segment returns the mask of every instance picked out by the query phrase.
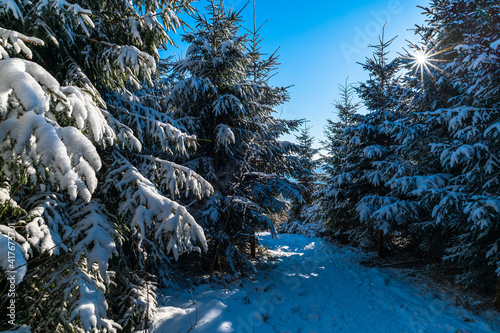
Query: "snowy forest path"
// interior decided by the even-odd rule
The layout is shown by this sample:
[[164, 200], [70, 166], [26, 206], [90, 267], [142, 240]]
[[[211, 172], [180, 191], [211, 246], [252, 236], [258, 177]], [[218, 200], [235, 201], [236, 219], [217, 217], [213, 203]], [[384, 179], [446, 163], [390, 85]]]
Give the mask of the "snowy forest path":
[[322, 239], [288, 234], [280, 235], [280, 239], [273, 238], [268, 234], [262, 234], [259, 238], [262, 245], [269, 247], [271, 255], [267, 263], [269, 269], [264, 269], [252, 280], [230, 288], [199, 286], [193, 291], [194, 305], [189, 291], [169, 296], [168, 292], [160, 306], [155, 324], [155, 332], [239, 332], [249, 333], [256, 332], [295, 332], [307, 333], [318, 332], [497, 332], [499, 327], [493, 328], [487, 320], [452, 305], [444, 293], [435, 295], [424, 286], [413, 286], [392, 276], [389, 270], [366, 267], [358, 263], [364, 258], [357, 250], [347, 247], [338, 247]]

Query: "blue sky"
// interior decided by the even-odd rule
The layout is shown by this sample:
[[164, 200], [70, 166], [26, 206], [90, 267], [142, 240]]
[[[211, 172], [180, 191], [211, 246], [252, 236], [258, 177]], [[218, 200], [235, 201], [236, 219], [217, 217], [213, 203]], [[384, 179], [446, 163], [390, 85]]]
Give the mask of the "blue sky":
[[[286, 0], [256, 0], [256, 16], [258, 25], [268, 20], [261, 32], [264, 39], [262, 52], [272, 53], [276, 48], [281, 47], [279, 51], [281, 65], [277, 75], [273, 77], [271, 83], [276, 86], [290, 86], [290, 101], [277, 109], [279, 115], [284, 118], [291, 119], [307, 118], [312, 127], [311, 133], [316, 139], [316, 146], [320, 147], [318, 141], [323, 139], [323, 130], [327, 118], [335, 119], [333, 103], [338, 97], [338, 83], [344, 83], [348, 76], [350, 82], [366, 81], [368, 75], [357, 62], [364, 62], [365, 56], [371, 56], [373, 50], [366, 45], [376, 43], [386, 21], [386, 37], [399, 36], [393, 44], [390, 55], [396, 56], [407, 44], [406, 40], [418, 41], [411, 30], [417, 24], [422, 24], [425, 19], [417, 5], [425, 6], [429, 3], [425, 0], [319, 0], [312, 1]], [[252, 27], [253, 11], [252, 1], [243, 12], [246, 27]], [[244, 0], [225, 0], [224, 5], [229, 8], [233, 7], [239, 10], [247, 2]], [[187, 45], [178, 42], [180, 48], [169, 53], [182, 53], [187, 49]], [[202, 0], [193, 4], [201, 10], [206, 6], [207, 0]], [[294, 135], [284, 138], [294, 141]]]

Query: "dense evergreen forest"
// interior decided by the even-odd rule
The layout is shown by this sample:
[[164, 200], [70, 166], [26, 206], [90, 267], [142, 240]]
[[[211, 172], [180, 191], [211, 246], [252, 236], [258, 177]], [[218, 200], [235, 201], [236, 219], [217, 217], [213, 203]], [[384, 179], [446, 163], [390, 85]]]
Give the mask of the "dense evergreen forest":
[[[30, 329], [34, 332], [124, 332], [147, 330], [156, 314], [158, 289], [173, 286], [180, 274], [241, 277], [257, 272], [251, 247], [257, 231], [267, 230], [276, 235], [277, 220], [288, 218], [277, 230], [326, 236], [367, 249], [394, 256], [404, 253], [450, 265], [458, 283], [492, 292], [500, 275], [500, 8], [497, 0], [433, 0], [421, 6], [427, 22], [414, 31], [421, 41], [405, 50], [391, 49], [393, 38], [381, 35], [370, 57], [360, 64], [369, 78], [365, 83], [341, 83], [339, 99], [332, 97], [338, 115], [327, 123], [322, 151], [315, 150], [307, 121], [281, 119], [275, 110], [290, 98], [286, 87], [275, 87], [269, 82], [278, 65], [278, 54], [261, 51], [260, 26], [242, 21], [241, 13], [224, 7], [223, 1], [206, 1], [205, 13], [197, 13], [189, 0], [0, 0], [0, 280], [2, 309], [16, 308], [14, 317], [1, 317], [0, 330]], [[181, 17], [193, 14], [197, 24], [182, 37], [190, 46], [181, 59], [161, 58], [160, 50], [172, 47], [172, 35], [184, 25]], [[296, 143], [282, 140], [282, 135], [296, 133]]]

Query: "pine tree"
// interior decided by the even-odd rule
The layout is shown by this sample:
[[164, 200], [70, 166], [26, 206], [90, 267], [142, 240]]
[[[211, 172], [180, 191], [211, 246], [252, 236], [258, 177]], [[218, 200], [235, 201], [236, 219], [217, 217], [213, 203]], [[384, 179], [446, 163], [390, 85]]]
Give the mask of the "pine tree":
[[234, 273], [253, 271], [253, 266], [239, 249], [244, 249], [257, 229], [269, 229], [274, 233], [274, 226], [267, 214], [288, 209], [286, 198], [300, 198], [298, 187], [285, 178], [294, 171], [294, 160], [288, 157], [288, 153], [298, 149], [291, 143], [278, 141], [278, 137], [297, 127], [298, 122], [273, 118], [274, 108], [288, 99], [286, 88], [273, 88], [268, 83], [269, 73], [276, 63], [276, 58], [263, 59], [258, 47], [258, 37], [249, 43], [247, 35], [239, 35], [241, 20], [239, 13], [232, 10], [227, 11], [222, 4], [212, 1], [206, 8], [209, 18], [201, 14], [197, 16], [197, 26], [195, 32], [184, 35], [184, 40], [191, 44], [186, 53], [186, 58], [175, 62], [173, 69], [179, 79], [168, 99], [170, 104], [175, 110], [174, 114], [177, 121], [198, 137], [199, 148], [183, 162], [211, 182], [216, 191], [214, 196], [198, 209], [209, 238], [211, 261], [210, 270], [222, 268]]
[[279, 232], [284, 233], [295, 233], [313, 236], [317, 236], [322, 229], [322, 224], [318, 216], [318, 207], [313, 197], [313, 195], [318, 185], [318, 177], [316, 169], [318, 168], [319, 164], [315, 157], [318, 152], [318, 149], [313, 148], [314, 138], [310, 134], [310, 130], [313, 126], [307, 125], [308, 120], [304, 120], [304, 125], [296, 136], [297, 143], [300, 147], [300, 151], [297, 154], [298, 159], [305, 168], [298, 174], [297, 182], [305, 188], [302, 201], [293, 201], [288, 215], [288, 219], [278, 227]]
[[[0, 94], [0, 159], [1, 245], [6, 245], [13, 232], [7, 226], [15, 227], [16, 266], [20, 266], [15, 277], [18, 287], [17, 309], [24, 314], [14, 325], [28, 325], [41, 331], [59, 332], [76, 331], [129, 331], [147, 328], [155, 309], [157, 283], [164, 281], [170, 253], [174, 258], [186, 251], [200, 251], [207, 248], [203, 231], [184, 207], [175, 201], [182, 192], [200, 198], [212, 192], [212, 186], [191, 170], [169, 161], [175, 155], [187, 154], [195, 145], [196, 137], [182, 133], [182, 127], [169, 117], [161, 98], [169, 89], [157, 69], [158, 47], [169, 41], [167, 31], [181, 24], [176, 15], [183, 10], [192, 11], [188, 1], [168, 1], [160, 3], [151, 1], [98, 1], [75, 4], [64, 1], [37, 1], [21, 4], [16, 1], [0, 1], [0, 83], [4, 88]], [[2, 261], [3, 276], [10, 276], [13, 267]], [[2, 318], [2, 328], [13, 328]]]
[[[418, 116], [431, 134], [429, 142], [431, 160], [425, 163], [433, 165], [433, 172], [428, 177], [441, 177], [440, 181], [423, 189], [423, 198], [433, 197], [429, 201], [431, 219], [422, 235], [429, 247], [444, 258], [455, 263], [464, 270], [459, 279], [466, 284], [493, 281], [494, 270], [500, 276], [498, 247], [499, 233], [497, 219], [499, 214], [497, 157], [498, 153], [497, 127], [499, 101], [498, 97], [499, 81], [494, 79], [499, 72], [498, 59], [500, 31], [494, 18], [500, 14], [494, 1], [433, 1], [425, 10], [429, 20], [428, 27], [422, 27], [418, 30], [426, 40], [436, 41], [428, 53], [432, 56], [429, 60], [440, 72], [435, 81], [445, 101], [433, 108], [422, 109]], [[434, 238], [435, 234], [443, 235], [438, 243]], [[422, 86], [423, 93], [429, 94], [427, 87]]]
[[[331, 144], [331, 159], [328, 164], [329, 177], [326, 182], [327, 186], [322, 191], [322, 205], [325, 221], [335, 235], [368, 245], [373, 242], [372, 231], [383, 231], [387, 234], [393, 227], [389, 222], [383, 219], [372, 219], [373, 213], [389, 199], [384, 197], [388, 192], [385, 184], [395, 173], [400, 172], [398, 157], [395, 153], [392, 141], [389, 132], [400, 118], [400, 114], [395, 111], [396, 101], [388, 93], [389, 89], [397, 85], [398, 80], [397, 73], [401, 65], [401, 58], [388, 61], [388, 49], [395, 38], [385, 41], [383, 33], [377, 45], [371, 46], [375, 49], [373, 58], [367, 58], [362, 67], [369, 72], [370, 78], [366, 83], [361, 83], [356, 90], [370, 113], [352, 118], [356, 123], [347, 127], [341, 132], [334, 128], [329, 131], [337, 131]], [[344, 100], [348, 95], [347, 86], [344, 95]], [[356, 106], [350, 106], [351, 110]]]

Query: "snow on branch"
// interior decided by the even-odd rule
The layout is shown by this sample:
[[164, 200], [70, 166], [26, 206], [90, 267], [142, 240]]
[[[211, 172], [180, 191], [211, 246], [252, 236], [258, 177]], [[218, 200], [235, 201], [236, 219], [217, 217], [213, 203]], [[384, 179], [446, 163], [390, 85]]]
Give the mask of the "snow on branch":
[[227, 94], [221, 96], [215, 100], [213, 105], [215, 116], [218, 116], [226, 114], [235, 114], [241, 116], [245, 114], [245, 108], [240, 100], [234, 95]]
[[94, 23], [89, 16], [92, 15], [92, 11], [81, 7], [79, 4], [68, 2], [64, 0], [47, 0], [38, 2], [36, 7], [37, 13], [41, 13], [53, 11], [61, 21], [65, 23], [63, 26], [68, 37], [72, 39], [74, 38], [74, 31], [71, 30], [72, 26], [81, 28], [80, 29], [84, 32], [86, 36], [91, 36], [86, 26], [95, 27]]
[[[57, 94], [59, 86], [58, 81], [40, 66], [32, 62], [26, 61], [19, 59], [5, 59], [0, 61], [0, 116], [6, 114], [8, 110], [9, 99], [15, 99], [16, 104], [20, 104], [25, 111], [33, 111], [38, 114], [42, 114], [47, 109], [50, 98], [48, 91], [53, 92]], [[61, 93], [56, 97], [62, 97]]]
[[[62, 321], [67, 327], [73, 331], [92, 332], [96, 331], [114, 333], [121, 331], [122, 327], [107, 316], [108, 304], [105, 297], [105, 293], [106, 288], [104, 284], [86, 272], [87, 264], [85, 260], [80, 261], [76, 267], [71, 260], [67, 260], [59, 269], [49, 276], [49, 281], [44, 287], [55, 285], [55, 290], [60, 292], [64, 298], [64, 305], [65, 311], [59, 310], [58, 315], [54, 315], [51, 319], [57, 325], [57, 321]], [[57, 309], [58, 298], [54, 297], [48, 301], [56, 303], [51, 305], [50, 309]]]
[[407, 176], [398, 178], [394, 178], [387, 182], [385, 186], [389, 186], [393, 190], [397, 190], [399, 193], [415, 195], [416, 196], [422, 196], [429, 192], [443, 188], [446, 186], [452, 177], [452, 174], [445, 174], [441, 173], [443, 174], [438, 174], [422, 176]]
[[62, 241], [66, 239], [71, 235], [72, 231], [70, 224], [69, 218], [65, 210], [66, 206], [61, 199], [60, 195], [52, 193], [41, 193], [30, 198], [27, 203], [28, 215], [20, 222], [25, 223], [26, 237], [26, 244], [22, 244], [27, 250], [28, 254], [32, 256], [36, 253], [45, 253], [57, 255], [68, 250], [67, 244]]
[[479, 230], [483, 230], [492, 226], [492, 225], [498, 216], [500, 212], [500, 201], [498, 198], [494, 198], [483, 196], [473, 196], [465, 205], [463, 212], [468, 215], [468, 221], [472, 223], [473, 228], [479, 228]]
[[235, 142], [235, 136], [233, 132], [230, 127], [224, 124], [218, 124], [216, 130], [216, 142], [218, 147], [224, 147], [225, 150], [228, 151], [230, 150], [228, 146]]
[[83, 256], [87, 262], [89, 272], [95, 264], [98, 267], [101, 278], [105, 279], [107, 277], [108, 259], [112, 257], [116, 252], [115, 238], [121, 240], [121, 236], [117, 233], [116, 228], [107, 216], [105, 207], [94, 198], [91, 202], [87, 203], [81, 200], [70, 206], [68, 212], [72, 219], [77, 221], [74, 226], [71, 239], [74, 244], [72, 250], [74, 257], [77, 261]]
[[[123, 326], [127, 326], [139, 317], [145, 317], [148, 322], [153, 321], [158, 306], [157, 297], [157, 284], [151, 281], [151, 278], [148, 279], [142, 276], [132, 273], [125, 290], [119, 295], [117, 300], [120, 307], [120, 313], [123, 313], [123, 317], [120, 322]], [[140, 323], [140, 328], [146, 328], [148, 323]]]
[[178, 164], [155, 157], [147, 155], [140, 155], [139, 158], [143, 160], [138, 169], [144, 175], [148, 175], [151, 182], [155, 182], [158, 187], [168, 189], [172, 198], [179, 197], [180, 195], [180, 190], [185, 190], [187, 198], [190, 193], [200, 200], [203, 196], [208, 196], [213, 193], [213, 188], [211, 184], [189, 168]]
[[15, 0], [0, 0], [0, 14], [11, 14], [17, 19], [22, 19], [22, 13], [17, 4]]
[[[10, 161], [14, 163], [4, 164], [2, 170], [11, 182], [23, 181], [16, 176], [18, 166], [26, 169], [33, 183], [48, 181], [62, 189], [67, 189], [71, 199], [74, 200], [79, 196], [88, 202], [97, 185], [96, 172], [101, 168], [101, 160], [93, 143], [78, 129], [71, 126], [61, 127], [57, 122], [58, 118], [68, 122], [74, 122], [82, 130], [88, 131], [96, 142], [106, 139], [112, 144], [115, 134], [104, 117], [88, 95], [75, 87], [60, 87], [57, 81], [38, 64], [19, 59], [5, 59], [0, 61], [0, 129], [0, 153], [5, 161]], [[65, 115], [60, 114], [64, 109]]]
[[31, 43], [40, 45], [44, 45], [44, 42], [42, 40], [35, 37], [29, 37], [18, 32], [10, 30], [5, 29], [0, 27], [0, 60], [6, 58], [10, 58], [7, 51], [13, 49], [17, 55], [22, 51], [27, 57], [31, 59], [33, 55], [31, 50], [27, 46], [25, 43]]
[[5, 255], [0, 257], [0, 268], [6, 272], [11, 271], [13, 267], [18, 267], [13, 273], [15, 277], [15, 284], [19, 284], [25, 276], [26, 272], [26, 259], [25, 261], [26, 254], [22, 246], [15, 241], [9, 234], [6, 235], [2, 232], [0, 232], [0, 248], [5, 252], [9, 251], [9, 256]]
[[107, 121], [103, 114], [102, 110], [95, 105], [90, 95], [84, 92], [79, 88], [71, 86], [60, 87], [60, 90], [64, 95], [66, 99], [61, 99], [55, 109], [58, 113], [64, 111], [66, 116], [70, 119], [72, 119], [78, 129], [88, 131], [92, 140], [96, 142], [101, 142], [105, 140], [108, 144], [112, 145], [116, 135], [114, 131]]
[[[58, 185], [61, 189], [67, 189], [71, 199], [75, 200], [78, 195], [88, 201], [96, 187], [97, 181], [95, 173], [100, 167], [100, 159], [95, 148], [82, 133], [73, 128], [55, 128], [42, 116], [31, 111], [25, 113], [19, 118], [12, 117], [0, 123], [0, 151], [5, 159], [13, 161], [15, 165], [4, 165], [3, 171], [14, 182], [23, 181], [15, 177], [17, 165], [28, 168], [28, 172], [42, 179]], [[32, 181], [37, 182], [37, 178], [33, 177]], [[49, 168], [51, 173], [45, 174]]]
[[114, 153], [116, 164], [107, 176], [109, 183], [107, 187], [113, 186], [120, 194], [118, 210], [118, 214], [123, 218], [129, 219], [131, 228], [138, 239], [138, 246], [147, 257], [146, 244], [157, 240], [160, 248], [164, 249], [164, 242], [168, 243], [166, 252], [171, 252], [177, 260], [181, 253], [194, 251], [201, 252], [200, 248], [191, 242], [198, 241], [205, 252], [208, 248], [203, 230], [185, 208], [176, 202], [171, 200], [161, 193], [151, 181], [145, 177], [119, 153]]
[[134, 102], [128, 101], [122, 99], [121, 102], [129, 104], [131, 111], [124, 108], [110, 105], [109, 107], [117, 118], [126, 124], [127, 128], [131, 130], [135, 130], [134, 135], [140, 142], [144, 143], [152, 140], [159, 145], [162, 151], [172, 154], [173, 150], [182, 155], [188, 155], [188, 148], [196, 149], [196, 136], [185, 133], [180, 130], [176, 121], [166, 115], [162, 114], [156, 110]]
[[[190, 77], [183, 79], [176, 83], [171, 92], [166, 98], [166, 103], [179, 104], [187, 108], [191, 100], [203, 99], [207, 93], [217, 94], [217, 89], [209, 77], [202, 77], [192, 74]], [[183, 66], [183, 62], [181, 61], [175, 63], [173, 70], [181, 72], [181, 71], [186, 70]]]
[[132, 67], [137, 73], [141, 68], [141, 67], [150, 69], [152, 74], [156, 69], [156, 63], [153, 57], [147, 53], [139, 50], [134, 46], [124, 45], [126, 46], [119, 46], [117, 45], [114, 51], [116, 55], [116, 61], [119, 66], [123, 70], [128, 66]]
[[11, 192], [11, 186], [12, 185], [7, 182], [2, 182], [4, 183], [0, 183], [0, 206], [4, 207], [6, 205], [12, 208], [19, 208], [19, 207], [18, 203], [14, 200], [12, 199]]
[[111, 113], [107, 111], [103, 111], [107, 118], [109, 124], [117, 133], [117, 142], [122, 148], [126, 148], [131, 151], [135, 151], [140, 152], [142, 149], [142, 144], [140, 140], [136, 137], [134, 131], [129, 127], [116, 119]]
[[[125, 77], [125, 82], [132, 84], [136, 89], [141, 89], [143, 86], [139, 80], [138, 75], [140, 75], [151, 85], [153, 84], [152, 77], [156, 71], [156, 62], [154, 57], [132, 45], [121, 45], [88, 38], [88, 42], [103, 45], [106, 47], [101, 56], [103, 59], [107, 59], [103, 75], [108, 76], [113, 72], [111, 66], [114, 65], [113, 69], [121, 71]], [[123, 79], [118, 77], [114, 78], [108, 77], [110, 79]]]

